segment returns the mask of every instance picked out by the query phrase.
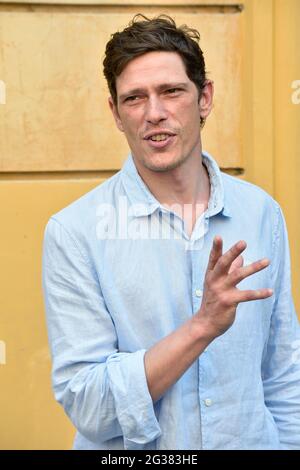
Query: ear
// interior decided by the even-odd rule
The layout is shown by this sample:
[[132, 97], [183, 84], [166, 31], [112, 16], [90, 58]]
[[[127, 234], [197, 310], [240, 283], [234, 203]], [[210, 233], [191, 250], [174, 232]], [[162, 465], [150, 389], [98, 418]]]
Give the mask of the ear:
[[110, 108], [114, 117], [116, 124], [118, 128], [121, 132], [125, 132], [124, 131], [122, 124], [117, 107], [112, 98], [113, 97], [109, 97], [108, 99], [109, 105]]
[[200, 116], [205, 119], [207, 118], [210, 113], [213, 104], [213, 100], [214, 86], [213, 81], [209, 80], [206, 80], [204, 88], [203, 88], [201, 97], [199, 101], [199, 108]]

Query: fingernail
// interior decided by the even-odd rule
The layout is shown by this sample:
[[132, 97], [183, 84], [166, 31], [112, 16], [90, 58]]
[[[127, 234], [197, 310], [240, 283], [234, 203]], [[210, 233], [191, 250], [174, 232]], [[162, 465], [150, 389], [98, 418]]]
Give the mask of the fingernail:
[[246, 243], [244, 240], [240, 240], [237, 245], [238, 249], [243, 249], [241, 248], [246, 247], [247, 244]]

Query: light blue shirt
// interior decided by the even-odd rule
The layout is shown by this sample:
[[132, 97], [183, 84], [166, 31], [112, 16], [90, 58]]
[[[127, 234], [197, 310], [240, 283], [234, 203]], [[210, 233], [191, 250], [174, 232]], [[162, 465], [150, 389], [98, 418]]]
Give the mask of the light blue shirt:
[[[49, 337], [53, 363], [52, 379], [55, 396], [77, 429], [74, 449], [300, 449], [300, 333], [291, 295], [289, 248], [285, 223], [280, 207], [268, 194], [254, 185], [222, 173], [211, 156], [204, 152], [203, 159], [210, 177], [211, 192], [208, 208], [198, 219], [190, 238], [185, 232], [182, 219], [161, 206], [141, 179], [130, 155], [120, 172], [50, 218], [45, 233], [43, 260], [43, 282]], [[144, 365], [144, 352], [181, 325], [197, 312], [200, 306], [209, 252], [215, 235], [222, 235], [225, 251], [240, 239], [246, 240], [245, 265], [266, 256], [272, 261], [269, 267], [241, 281], [240, 289], [274, 288], [274, 295], [268, 299], [239, 303], [234, 324], [221, 336], [215, 339], [177, 382], [154, 404], [147, 386]]]

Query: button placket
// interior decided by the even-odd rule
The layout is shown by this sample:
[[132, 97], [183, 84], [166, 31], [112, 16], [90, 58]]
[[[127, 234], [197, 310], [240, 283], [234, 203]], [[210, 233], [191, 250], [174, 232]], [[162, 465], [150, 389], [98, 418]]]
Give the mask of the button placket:
[[196, 289], [195, 292], [196, 297], [200, 298], [201, 296], [202, 298], [203, 293], [204, 292], [200, 289]]

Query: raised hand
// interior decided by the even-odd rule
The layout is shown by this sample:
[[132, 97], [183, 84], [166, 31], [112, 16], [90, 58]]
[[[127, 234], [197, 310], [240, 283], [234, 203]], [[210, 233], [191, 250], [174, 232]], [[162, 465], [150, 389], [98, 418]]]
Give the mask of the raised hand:
[[266, 258], [256, 261], [247, 266], [243, 266], [243, 260], [241, 254], [246, 248], [246, 242], [241, 240], [231, 247], [226, 253], [222, 254], [222, 249], [223, 243], [221, 237], [215, 236], [211, 250], [205, 278], [202, 303], [199, 311], [195, 314], [194, 318], [202, 324], [210, 337], [214, 338], [223, 334], [234, 322], [237, 307], [240, 302], [244, 302], [268, 298], [273, 294], [273, 290], [268, 288], [263, 288], [256, 290], [240, 290], [235, 286], [241, 281], [249, 276], [266, 268], [271, 262]]

